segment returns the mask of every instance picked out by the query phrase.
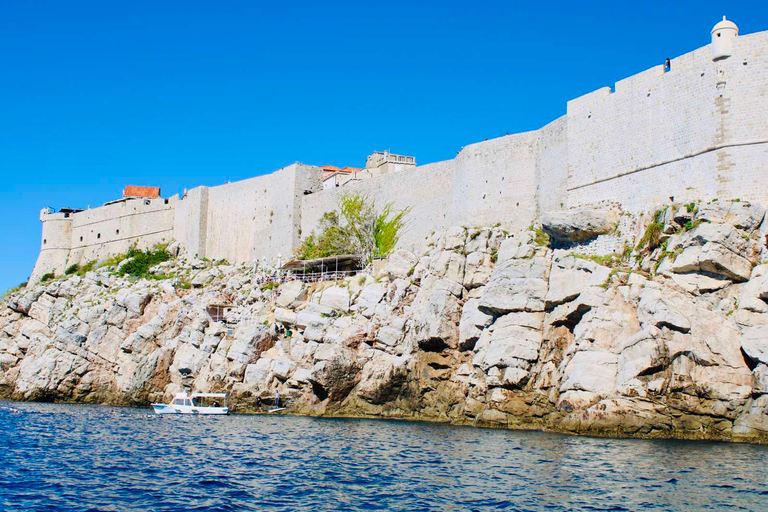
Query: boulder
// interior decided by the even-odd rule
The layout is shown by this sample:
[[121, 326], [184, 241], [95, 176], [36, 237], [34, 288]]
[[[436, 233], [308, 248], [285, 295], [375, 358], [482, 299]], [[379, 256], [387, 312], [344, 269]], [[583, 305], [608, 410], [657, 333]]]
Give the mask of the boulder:
[[606, 209], [579, 208], [575, 209], [545, 212], [541, 219], [543, 228], [552, 238], [560, 242], [577, 242], [589, 239], [599, 235], [609, 233], [615, 230], [619, 221], [619, 216], [615, 211]]
[[462, 283], [464, 279], [466, 257], [462, 255], [449, 251], [441, 251], [432, 260], [430, 264], [430, 269], [436, 277], [447, 279], [458, 283]]
[[492, 272], [490, 255], [482, 252], [473, 252], [467, 255], [463, 283], [464, 287], [470, 290], [486, 284]]
[[280, 286], [279, 289], [280, 293], [276, 301], [277, 306], [288, 309], [295, 309], [307, 300], [307, 289], [304, 283], [300, 281], [291, 281]]
[[445, 236], [445, 245], [444, 249], [447, 251], [455, 251], [464, 249], [466, 237], [466, 230], [462, 227], [455, 226], [447, 229]]
[[617, 380], [618, 384], [625, 384], [638, 376], [656, 372], [664, 368], [668, 363], [665, 343], [658, 328], [652, 327], [642, 330], [619, 344], [618, 373]]
[[461, 318], [459, 324], [459, 349], [466, 350], [473, 348], [483, 329], [492, 323], [493, 317], [482, 312], [478, 307], [480, 302], [477, 298], [467, 300], [463, 307]]
[[572, 390], [586, 391], [600, 395], [609, 395], [614, 392], [617, 374], [618, 358], [614, 353], [600, 351], [578, 351], [568, 363], [563, 371], [563, 382], [560, 388], [561, 392]]
[[345, 313], [349, 311], [350, 303], [350, 296], [348, 288], [336, 287], [331, 287], [323, 291], [320, 300], [320, 305], [332, 308], [338, 311]]
[[509, 367], [530, 368], [531, 363], [537, 360], [539, 351], [542, 341], [542, 329], [544, 313], [515, 312], [506, 315], [498, 319], [494, 324], [490, 340], [483, 363], [485, 369], [495, 366], [501, 368]]
[[548, 291], [545, 297], [545, 308], [549, 309], [574, 299], [588, 287], [605, 284], [610, 274], [610, 269], [588, 260], [571, 256], [555, 259], [551, 268]]
[[295, 325], [297, 316], [296, 313], [288, 309], [277, 307], [275, 308], [274, 317], [275, 321], [278, 322], [289, 325]]
[[501, 315], [515, 311], [543, 311], [545, 307], [545, 299], [548, 289], [548, 282], [550, 267], [550, 262], [548, 258], [541, 256], [535, 256], [528, 259], [512, 259], [498, 262], [485, 288], [479, 307], [481, 311], [493, 315]]
[[463, 287], [453, 281], [443, 279], [437, 281], [430, 287], [421, 290], [417, 299], [419, 305], [418, 312], [414, 319], [414, 335], [420, 347], [425, 350], [440, 350], [446, 347], [456, 348], [458, 344], [458, 325], [461, 314], [461, 307], [459, 301]]
[[698, 205], [697, 218], [714, 223], [725, 223], [746, 231], [751, 231], [758, 227], [762, 221], [765, 215], [765, 210], [760, 204], [743, 201], [717, 201]]
[[126, 309], [128, 318], [134, 318], [142, 316], [146, 307], [151, 300], [152, 296], [146, 292], [136, 292], [132, 291], [128, 288], [124, 288], [117, 292], [116, 299], [117, 303]]
[[754, 361], [764, 364], [768, 364], [768, 326], [762, 325], [747, 328], [743, 330], [740, 342], [741, 348], [748, 357]]
[[363, 288], [357, 300], [358, 311], [369, 319], [373, 315], [376, 307], [383, 298], [386, 293], [387, 289], [382, 283], [373, 283]]
[[385, 269], [386, 274], [392, 279], [403, 278], [407, 278], [411, 273], [418, 261], [418, 258], [412, 253], [401, 249], [396, 251], [389, 256], [389, 260]]
[[684, 333], [691, 331], [691, 321], [682, 313], [681, 313], [673, 303], [659, 291], [654, 289], [646, 289], [640, 296], [640, 301], [638, 305], [638, 318], [643, 325], [648, 327], [653, 326], [660, 328], [667, 328]]

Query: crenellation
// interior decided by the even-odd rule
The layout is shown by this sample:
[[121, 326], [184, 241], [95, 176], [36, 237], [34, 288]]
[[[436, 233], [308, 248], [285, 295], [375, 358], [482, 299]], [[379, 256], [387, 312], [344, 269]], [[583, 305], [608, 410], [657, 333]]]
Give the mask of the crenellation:
[[[723, 48], [708, 45], [671, 59], [669, 70], [660, 64], [567, 102], [566, 114], [537, 130], [505, 136], [467, 145], [451, 160], [416, 166], [416, 157], [374, 151], [364, 168], [293, 164], [270, 174], [213, 187], [198, 187], [171, 198], [127, 198], [85, 211], [42, 212], [43, 242], [32, 280], [52, 271], [59, 273], [70, 264], [103, 258], [137, 243], [140, 248], [173, 239], [181, 243], [190, 255], [239, 262], [286, 259], [316, 227], [323, 213], [335, 208], [340, 195], [348, 191], [364, 193], [381, 205], [390, 203], [397, 209], [410, 209], [400, 247], [416, 249], [434, 232], [453, 226], [501, 225], [508, 230], [522, 229], [535, 221], [543, 211], [598, 204], [607, 201], [620, 203], [627, 213], [652, 210], [674, 201], [739, 198], [768, 204], [768, 115], [768, 32], [733, 36]], [[619, 243], [607, 237], [595, 242], [591, 250], [602, 251]], [[732, 35], [735, 24], [720, 22], [716, 27]]]

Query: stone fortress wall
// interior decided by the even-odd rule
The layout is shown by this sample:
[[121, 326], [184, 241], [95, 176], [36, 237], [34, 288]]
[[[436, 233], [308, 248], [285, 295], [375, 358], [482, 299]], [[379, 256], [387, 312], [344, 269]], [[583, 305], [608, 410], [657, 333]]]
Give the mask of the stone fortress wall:
[[506, 229], [518, 230], [534, 222], [542, 211], [595, 204], [606, 201], [619, 202], [630, 212], [648, 211], [674, 201], [740, 198], [768, 204], [768, 184], [762, 175], [768, 171], [768, 31], [735, 37], [730, 57], [714, 60], [711, 44], [672, 60], [669, 72], [660, 65], [649, 70], [568, 102], [566, 115], [535, 131], [510, 135], [465, 146], [454, 159], [351, 182], [345, 187], [323, 190], [321, 169], [297, 163], [267, 175], [214, 187], [199, 187], [156, 205], [132, 200], [71, 214], [65, 219], [61, 213], [43, 214], [43, 246], [32, 277], [33, 281], [49, 271], [62, 272], [68, 265], [106, 257], [138, 241], [140, 248], [171, 238], [181, 242], [192, 255], [240, 263], [265, 258], [274, 264], [279, 254], [284, 262], [304, 237], [316, 228], [320, 215], [336, 207], [338, 196], [345, 191], [362, 191], [380, 204], [393, 203], [395, 208], [412, 208], [400, 246], [415, 249], [433, 232], [454, 225], [474, 226], [500, 224]]

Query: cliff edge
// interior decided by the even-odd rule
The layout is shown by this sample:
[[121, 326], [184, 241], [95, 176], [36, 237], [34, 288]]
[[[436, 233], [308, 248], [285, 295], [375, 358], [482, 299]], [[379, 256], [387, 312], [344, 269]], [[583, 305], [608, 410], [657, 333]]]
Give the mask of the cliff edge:
[[[258, 411], [256, 397], [269, 404], [277, 390], [292, 414], [420, 419], [484, 426], [539, 429], [609, 436], [666, 437], [768, 442], [768, 264], [764, 264], [765, 212], [761, 206], [737, 201], [674, 205], [653, 214], [629, 216], [615, 206], [544, 213], [541, 227], [509, 234], [496, 227], [454, 227], [427, 237], [421, 255], [397, 250], [379, 275], [356, 275], [339, 281], [256, 285], [250, 267], [188, 258], [176, 243], [168, 249], [177, 257], [153, 267], [147, 279], [121, 277], [113, 265], [26, 288], [6, 298], [0, 308], [0, 396], [16, 400], [47, 400], [139, 405], [165, 400], [184, 387], [206, 392], [227, 391], [235, 411]], [[622, 242], [611, 256], [595, 256], [595, 249]]]

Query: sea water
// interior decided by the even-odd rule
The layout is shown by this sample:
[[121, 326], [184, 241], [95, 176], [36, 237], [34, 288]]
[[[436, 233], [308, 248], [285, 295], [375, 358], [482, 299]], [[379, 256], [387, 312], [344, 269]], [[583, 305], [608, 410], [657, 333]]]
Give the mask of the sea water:
[[158, 510], [179, 511], [212, 510], [553, 510], [705, 510], [768, 510], [768, 446], [706, 442], [627, 440], [567, 436], [547, 433], [483, 429], [417, 422], [248, 415], [222, 417], [154, 416], [150, 409], [0, 402], [0, 510]]

